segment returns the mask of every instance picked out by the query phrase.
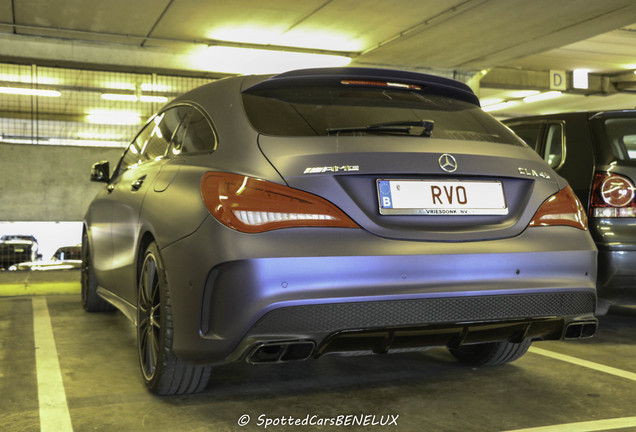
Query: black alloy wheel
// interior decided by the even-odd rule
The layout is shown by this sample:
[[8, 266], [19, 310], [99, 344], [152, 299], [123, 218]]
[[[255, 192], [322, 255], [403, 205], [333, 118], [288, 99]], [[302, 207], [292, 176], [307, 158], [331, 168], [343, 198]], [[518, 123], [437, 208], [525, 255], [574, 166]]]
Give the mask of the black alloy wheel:
[[137, 330], [138, 346], [140, 363], [143, 375], [146, 382], [150, 382], [154, 378], [159, 357], [159, 343], [161, 336], [161, 298], [156, 259], [152, 253], [148, 252], [143, 263], [139, 287], [137, 317]]
[[141, 268], [138, 289], [137, 322], [137, 341], [139, 361], [146, 387], [154, 394], [163, 395], [169, 395], [195, 393], [204, 390], [208, 383], [211, 372], [211, 367], [204, 365], [193, 365], [177, 357], [172, 350], [174, 332], [170, 291], [166, 278], [165, 269], [156, 243], [152, 242], [146, 250]]

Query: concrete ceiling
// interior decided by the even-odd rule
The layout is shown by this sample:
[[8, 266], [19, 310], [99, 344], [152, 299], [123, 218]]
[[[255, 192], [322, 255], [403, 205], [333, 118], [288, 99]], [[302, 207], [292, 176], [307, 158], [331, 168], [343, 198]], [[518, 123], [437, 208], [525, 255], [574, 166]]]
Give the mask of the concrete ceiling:
[[[514, 104], [493, 114], [505, 116], [565, 110], [623, 108], [636, 107], [636, 66], [636, 0], [318, 0], [99, 0], [0, 0], [0, 61], [114, 70], [181, 74], [210, 77], [225, 75], [221, 66], [212, 59], [203, 64], [193, 60], [193, 54], [209, 46], [226, 45], [345, 55], [352, 58], [351, 65], [388, 67], [431, 72], [467, 81], [478, 90], [481, 98], [519, 99], [517, 90], [550, 91], [550, 70], [564, 71], [567, 82], [567, 95], [545, 102]], [[589, 89], [572, 91], [570, 84], [571, 72], [576, 67], [590, 70]]]

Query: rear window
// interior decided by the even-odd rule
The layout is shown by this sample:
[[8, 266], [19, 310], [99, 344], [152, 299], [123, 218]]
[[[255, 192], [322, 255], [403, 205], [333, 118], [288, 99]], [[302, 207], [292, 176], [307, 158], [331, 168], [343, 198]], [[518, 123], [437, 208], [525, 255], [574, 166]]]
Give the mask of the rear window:
[[494, 142], [518, 145], [524, 145], [513, 133], [479, 107], [471, 103], [436, 94], [428, 94], [422, 91], [385, 88], [316, 86], [307, 87], [274, 88], [249, 90], [243, 94], [244, 107], [248, 118], [252, 125], [259, 133], [277, 136], [321, 136], [328, 135], [330, 130], [345, 128], [362, 128], [366, 126], [397, 122], [434, 121], [434, 127], [431, 137], [435, 138]]
[[604, 133], [616, 157], [622, 160], [636, 160], [636, 117], [618, 117], [616, 118], [606, 118], [604, 121]]

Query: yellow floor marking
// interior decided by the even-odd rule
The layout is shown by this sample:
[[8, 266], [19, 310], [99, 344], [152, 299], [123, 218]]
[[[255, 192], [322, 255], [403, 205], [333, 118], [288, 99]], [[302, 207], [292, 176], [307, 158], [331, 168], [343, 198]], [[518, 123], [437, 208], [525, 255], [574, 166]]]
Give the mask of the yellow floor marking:
[[36, 364], [40, 421], [40, 432], [69, 432], [73, 431], [65, 393], [51, 321], [45, 297], [34, 297], [32, 301], [34, 326], [34, 336], [36, 356]]
[[535, 347], [530, 347], [529, 352], [573, 364], [609, 374], [634, 381], [636, 381], [636, 373], [631, 372], [589, 361], [566, 355]]
[[35, 283], [26, 285], [22, 283], [18, 284], [6, 284], [0, 285], [0, 297], [19, 296], [42, 295], [67, 294], [80, 294], [80, 284], [77, 282], [59, 282], [57, 283]]
[[613, 430], [636, 427], [636, 417], [624, 417], [626, 418], [609, 419], [603, 420], [582, 422], [549, 426], [519, 429], [506, 431], [504, 432], [591, 432]]
[[[505, 431], [506, 432], [591, 432], [613, 430], [636, 427], [636, 417], [620, 418], [581, 422], [540, 427], [527, 428]], [[535, 347], [531, 347], [529, 352], [591, 369], [634, 381], [636, 381], [636, 373], [631, 372], [593, 362]]]

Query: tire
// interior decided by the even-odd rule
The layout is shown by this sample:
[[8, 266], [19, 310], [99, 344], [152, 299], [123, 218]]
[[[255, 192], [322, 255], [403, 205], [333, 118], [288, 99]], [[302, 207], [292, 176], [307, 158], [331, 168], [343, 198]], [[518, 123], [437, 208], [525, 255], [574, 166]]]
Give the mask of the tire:
[[84, 232], [82, 242], [82, 254], [81, 277], [81, 299], [83, 308], [88, 312], [108, 312], [116, 310], [112, 305], [97, 295], [97, 281], [92, 263], [88, 241], [88, 236]]
[[463, 363], [472, 366], [496, 366], [514, 361], [525, 355], [531, 344], [531, 339], [526, 339], [520, 343], [513, 343], [505, 341], [499, 342], [475, 344], [462, 346], [458, 348], [449, 348], [450, 353]]
[[159, 395], [166, 395], [187, 394], [200, 392], [206, 388], [211, 374], [211, 367], [190, 364], [177, 357], [172, 351], [173, 339], [173, 324], [170, 292], [165, 275], [165, 269], [156, 243], [152, 242], [145, 251], [142, 263], [138, 287], [137, 322], [137, 345], [141, 370], [146, 386], [150, 392]]

